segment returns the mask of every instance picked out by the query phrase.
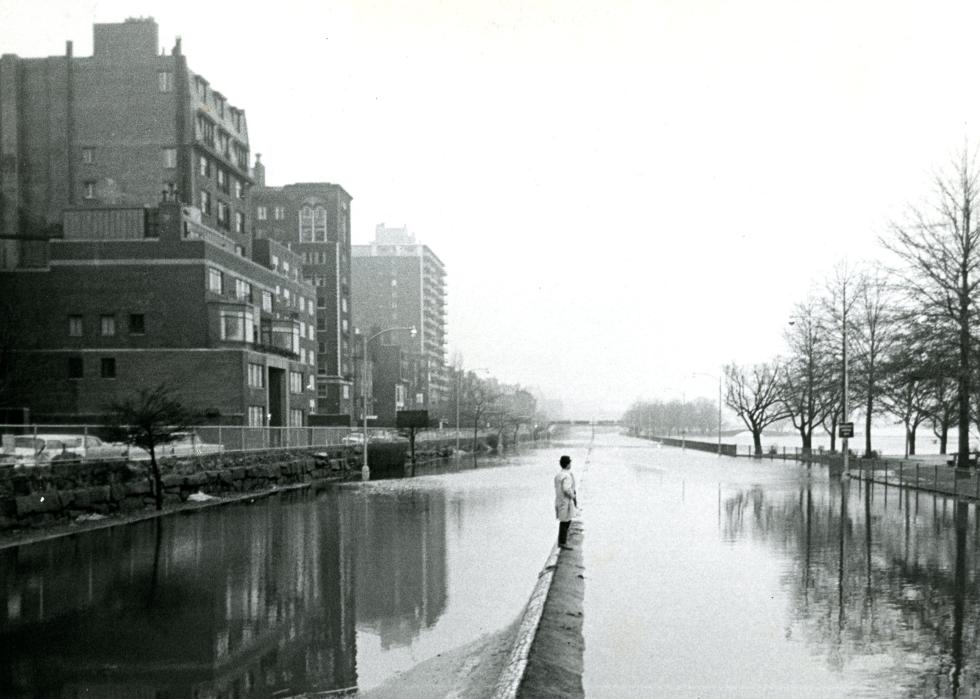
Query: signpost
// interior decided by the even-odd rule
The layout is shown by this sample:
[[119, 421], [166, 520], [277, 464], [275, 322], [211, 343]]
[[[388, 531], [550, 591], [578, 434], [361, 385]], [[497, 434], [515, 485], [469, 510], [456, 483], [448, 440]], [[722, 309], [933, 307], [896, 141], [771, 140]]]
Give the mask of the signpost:
[[410, 442], [412, 470], [412, 475], [415, 476], [415, 430], [428, 428], [430, 424], [427, 410], [402, 410], [396, 412], [396, 426], [401, 429], [406, 428], [410, 429]]
[[843, 439], [850, 438], [854, 437], [854, 422], [844, 422], [839, 425], [839, 432], [838, 436]]

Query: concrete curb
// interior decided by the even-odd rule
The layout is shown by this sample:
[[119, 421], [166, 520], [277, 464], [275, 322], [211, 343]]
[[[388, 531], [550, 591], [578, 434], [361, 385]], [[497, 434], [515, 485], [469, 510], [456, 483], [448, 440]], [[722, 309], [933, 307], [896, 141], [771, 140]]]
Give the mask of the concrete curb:
[[539, 626], [558, 562], [560, 551], [556, 543], [551, 551], [544, 567], [540, 573], [529, 600], [524, 610], [515, 640], [506, 665], [495, 687], [492, 695], [493, 699], [514, 699], [523, 681], [531, 648]]

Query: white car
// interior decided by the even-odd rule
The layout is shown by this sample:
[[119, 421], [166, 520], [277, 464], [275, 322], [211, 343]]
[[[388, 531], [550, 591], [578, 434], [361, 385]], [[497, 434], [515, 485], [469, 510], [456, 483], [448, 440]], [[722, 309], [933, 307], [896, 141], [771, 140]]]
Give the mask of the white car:
[[125, 450], [122, 446], [103, 442], [100, 438], [89, 435], [55, 434], [39, 434], [35, 435], [14, 435], [13, 455], [19, 465], [25, 466], [42, 464], [60, 460], [79, 460], [118, 459], [124, 456]]
[[224, 445], [204, 443], [195, 431], [173, 433], [171, 440], [157, 447], [157, 455], [164, 458], [169, 457], [196, 456], [224, 452]]

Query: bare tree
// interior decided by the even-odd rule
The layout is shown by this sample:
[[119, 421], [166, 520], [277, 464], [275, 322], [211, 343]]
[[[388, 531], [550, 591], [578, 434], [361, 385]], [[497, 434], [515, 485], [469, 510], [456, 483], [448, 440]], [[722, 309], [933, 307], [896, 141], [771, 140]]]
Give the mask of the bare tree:
[[812, 447], [812, 435], [815, 427], [822, 422], [833, 405], [832, 395], [827, 386], [832, 374], [827, 347], [831, 344], [828, 340], [828, 330], [820, 314], [817, 303], [811, 299], [797, 305], [789, 329], [785, 334], [790, 353], [784, 362], [780, 383], [780, 399], [794, 427], [800, 434], [803, 451], [809, 451]]
[[827, 317], [827, 324], [831, 341], [833, 361], [837, 368], [831, 371], [832, 379], [826, 384], [828, 412], [822, 423], [831, 436], [831, 450], [836, 451], [837, 427], [849, 416], [852, 391], [849, 382], [849, 372], [848, 341], [855, 335], [854, 314], [861, 284], [861, 277], [845, 260], [836, 266], [832, 275], [826, 284], [826, 292], [823, 309]]
[[874, 415], [885, 410], [880, 400], [884, 390], [885, 373], [883, 366], [886, 357], [892, 352], [896, 339], [896, 319], [895, 302], [886, 274], [880, 266], [874, 266], [861, 276], [855, 299], [852, 340], [854, 364], [853, 372], [855, 393], [860, 396], [864, 419], [865, 457], [872, 454], [872, 420]]
[[753, 435], [754, 452], [756, 456], [762, 456], [761, 435], [764, 427], [789, 416], [780, 399], [780, 368], [776, 362], [755, 365], [747, 370], [733, 363], [728, 365], [724, 369], [726, 381], [726, 404], [736, 413]]
[[975, 343], [971, 330], [977, 320], [976, 304], [980, 287], [980, 231], [977, 213], [978, 173], [975, 160], [965, 149], [945, 172], [935, 177], [936, 198], [927, 209], [912, 208], [906, 222], [892, 225], [892, 238], [882, 241], [885, 247], [897, 255], [904, 265], [898, 272], [908, 294], [924, 308], [951, 321], [955, 329], [955, 338], [949, 338], [956, 346], [958, 351], [956, 367], [958, 413], [958, 463], [968, 463], [969, 454], [970, 401], [973, 390], [972, 354]]
[[142, 389], [109, 405], [108, 425], [115, 438], [146, 450], [149, 454], [154, 490], [156, 510], [162, 509], [163, 493], [162, 475], [156, 457], [156, 448], [173, 440], [178, 432], [185, 431], [193, 422], [192, 416], [173, 395], [171, 389], [164, 383], [150, 389]]

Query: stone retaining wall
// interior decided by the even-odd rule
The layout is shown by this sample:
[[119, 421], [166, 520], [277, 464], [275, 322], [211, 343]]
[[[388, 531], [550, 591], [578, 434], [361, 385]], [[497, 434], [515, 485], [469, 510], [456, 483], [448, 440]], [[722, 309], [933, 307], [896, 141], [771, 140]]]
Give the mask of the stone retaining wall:
[[[56, 463], [40, 467], [0, 469], [0, 531], [16, 528], [47, 526], [74, 520], [84, 515], [106, 515], [154, 509], [155, 505], [149, 462], [130, 463], [116, 462]], [[185, 459], [161, 461], [165, 505], [186, 501], [189, 495], [201, 490], [210, 495], [268, 490], [281, 485], [304, 483], [339, 475], [347, 470], [360, 467], [359, 457], [349, 449], [320, 447], [316, 449], [274, 450], [249, 452], [229, 452]]]

